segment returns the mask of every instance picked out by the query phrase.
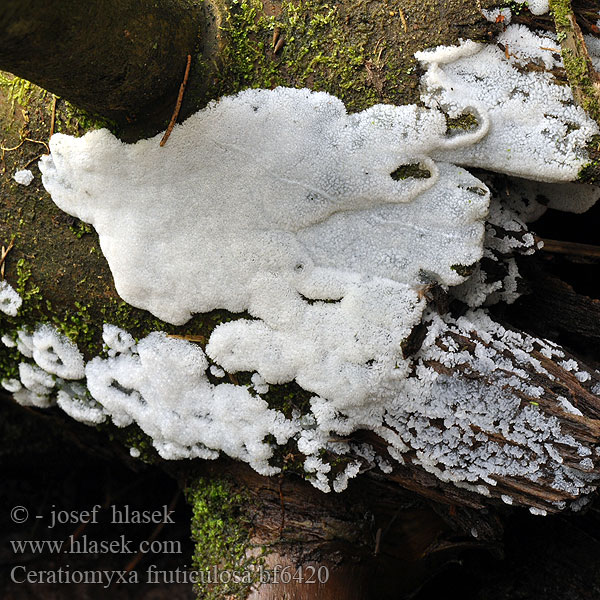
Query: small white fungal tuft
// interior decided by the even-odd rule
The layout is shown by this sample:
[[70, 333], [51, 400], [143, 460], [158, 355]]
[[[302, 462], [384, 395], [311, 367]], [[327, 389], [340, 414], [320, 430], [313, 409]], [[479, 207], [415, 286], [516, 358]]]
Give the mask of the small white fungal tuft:
[[6, 280], [0, 281], [0, 311], [9, 316], [16, 317], [19, 309], [22, 304], [22, 300], [18, 293], [14, 289]]
[[34, 178], [34, 176], [31, 170], [26, 169], [24, 170], [19, 170], [14, 173], [13, 178], [16, 182], [22, 185], [26, 186], [30, 185]]

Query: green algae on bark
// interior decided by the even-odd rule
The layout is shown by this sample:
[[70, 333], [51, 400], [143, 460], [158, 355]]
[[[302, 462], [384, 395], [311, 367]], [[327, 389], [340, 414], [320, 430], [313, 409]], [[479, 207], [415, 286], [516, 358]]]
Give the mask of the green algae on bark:
[[192, 509], [191, 529], [195, 550], [192, 560], [197, 582], [194, 586], [199, 598], [206, 600], [220, 600], [224, 598], [235, 600], [244, 600], [260, 580], [260, 568], [263, 564], [264, 548], [253, 546], [251, 539], [251, 518], [249, 514], [249, 498], [225, 480], [197, 478], [186, 488], [186, 498]]

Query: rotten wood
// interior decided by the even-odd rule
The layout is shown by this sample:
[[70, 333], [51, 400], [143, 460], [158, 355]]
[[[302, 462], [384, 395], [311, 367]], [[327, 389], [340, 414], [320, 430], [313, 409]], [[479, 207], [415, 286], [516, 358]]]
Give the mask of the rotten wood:
[[[532, 264], [526, 269], [527, 281], [531, 293], [523, 296], [511, 311], [511, 317], [516, 324], [525, 329], [535, 328], [536, 334], [554, 338], [562, 334], [568, 334], [570, 345], [573, 346], [575, 335], [582, 340], [576, 349], [584, 355], [595, 346], [600, 345], [600, 299], [590, 297], [576, 292], [572, 286], [544, 269], [544, 265]], [[592, 360], [597, 364], [600, 353], [596, 353]]]

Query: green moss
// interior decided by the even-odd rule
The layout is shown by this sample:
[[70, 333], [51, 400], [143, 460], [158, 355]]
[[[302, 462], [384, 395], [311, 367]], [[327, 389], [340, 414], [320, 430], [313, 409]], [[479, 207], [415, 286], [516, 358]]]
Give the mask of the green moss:
[[227, 87], [233, 93], [249, 87], [273, 87], [282, 82], [277, 72], [276, 63], [269, 59], [267, 55], [267, 47], [269, 34], [275, 28], [274, 17], [268, 17], [262, 13], [263, 5], [259, 0], [234, 0], [223, 28], [228, 41], [222, 58], [224, 66], [220, 83], [223, 87]]
[[67, 336], [81, 348], [89, 349], [96, 340], [96, 326], [88, 305], [74, 300], [75, 311], [69, 311], [58, 317], [50, 308], [52, 316], [52, 322], [60, 332]]
[[[407, 67], [397, 53], [387, 52], [392, 58], [387, 61], [381, 60], [381, 51], [386, 50], [385, 43], [374, 53], [376, 41], [372, 36], [373, 28], [365, 19], [352, 28], [348, 27], [349, 9], [343, 4], [321, 0], [300, 0], [296, 2], [282, 2], [277, 14], [266, 14], [261, 0], [231, 0], [222, 29], [227, 42], [221, 56], [222, 66], [215, 78], [214, 85], [210, 92], [211, 97], [234, 93], [247, 88], [271, 88], [281, 85], [327, 91], [340, 97], [351, 111], [361, 110], [380, 101], [386, 87], [397, 88], [406, 78], [414, 79], [414, 58]], [[210, 66], [200, 62], [199, 69], [210, 73]], [[275, 50], [278, 39], [283, 45]]]
[[[39, 88], [27, 80], [14, 76], [11, 74], [0, 71], [0, 88], [4, 90], [11, 105], [11, 109], [13, 112], [16, 106], [27, 107], [32, 96]], [[43, 95], [47, 95], [47, 91], [43, 91]]]
[[571, 27], [570, 15], [572, 14], [571, 0], [550, 0], [549, 4], [550, 10], [554, 18], [558, 30], [561, 27], [567, 28]]
[[585, 85], [589, 83], [589, 75], [586, 60], [582, 57], [575, 56], [574, 51], [567, 49], [563, 51], [563, 61], [568, 74], [573, 77], [573, 80], [580, 85]]
[[573, 50], [563, 47], [562, 54], [564, 64], [569, 80], [570, 85], [581, 90], [581, 97], [580, 102], [585, 111], [598, 122], [600, 122], [600, 106], [598, 101], [590, 68], [589, 61], [583, 56], [577, 56]]
[[576, 102], [594, 119], [600, 124], [600, 103], [598, 91], [595, 85], [595, 71], [582, 41], [581, 34], [574, 26], [574, 16], [570, 0], [550, 0], [550, 9], [554, 19], [558, 40], [561, 44], [561, 52], [566, 73]]
[[446, 120], [447, 128], [450, 132], [455, 131], [468, 131], [477, 128], [479, 124], [476, 117], [471, 113], [464, 113], [456, 117], [450, 117], [446, 115]]
[[252, 504], [249, 497], [237, 491], [225, 480], [197, 478], [185, 491], [187, 500], [192, 508], [191, 532], [195, 547], [192, 565], [202, 579], [202, 573], [209, 574], [215, 567], [218, 573], [229, 572], [232, 576], [238, 574], [239, 578], [232, 577], [232, 582], [207, 585], [199, 583], [196, 589], [199, 598], [203, 600], [220, 600], [227, 598], [234, 600], [244, 600], [259, 579], [258, 567], [263, 563], [265, 549], [254, 547], [250, 541], [251, 523], [249, 508]]
[[588, 153], [591, 159], [590, 162], [580, 169], [578, 176], [578, 180], [584, 183], [597, 183], [600, 179], [600, 135], [594, 135], [591, 139], [587, 146]]
[[63, 131], [71, 133], [75, 130], [79, 132], [85, 132], [90, 130], [106, 128], [116, 135], [118, 135], [120, 130], [119, 126], [114, 121], [85, 111], [74, 106], [67, 101], [61, 101], [59, 117], [56, 130], [58, 133]]
[[156, 464], [158, 461], [158, 454], [152, 443], [152, 438], [146, 434], [136, 425], [133, 425], [121, 430], [121, 439], [127, 447], [136, 449], [139, 453], [139, 457], [136, 458], [148, 464]]
[[32, 278], [32, 267], [30, 262], [21, 257], [17, 262], [16, 267], [17, 275], [16, 290], [24, 302], [20, 308], [18, 317], [21, 322], [25, 320], [29, 324], [41, 310], [43, 298], [39, 287]]
[[83, 235], [92, 233], [93, 231], [92, 226], [82, 221], [77, 221], [74, 225], [70, 225], [69, 228], [73, 233], [77, 239], [81, 239]]
[[390, 175], [393, 179], [397, 181], [402, 180], [409, 178], [431, 178], [431, 173], [426, 169], [422, 169], [419, 163], [410, 164], [402, 165], [393, 171]]
[[[117, 134], [118, 128], [115, 122], [79, 109], [68, 102], [56, 97], [57, 101], [55, 119], [56, 117], [55, 132], [65, 131], [69, 133], [86, 131], [94, 129], [107, 128]], [[10, 103], [12, 112], [18, 106], [28, 108], [32, 101], [37, 103], [41, 100], [51, 103], [54, 96], [45, 90], [26, 80], [0, 71], [0, 89], [4, 90]]]
[[[3, 379], [18, 378], [18, 365], [21, 360], [21, 355], [16, 348], [9, 348], [0, 343], [0, 381]], [[2, 326], [2, 319], [0, 319], [0, 331], [4, 333], [5, 331]]]

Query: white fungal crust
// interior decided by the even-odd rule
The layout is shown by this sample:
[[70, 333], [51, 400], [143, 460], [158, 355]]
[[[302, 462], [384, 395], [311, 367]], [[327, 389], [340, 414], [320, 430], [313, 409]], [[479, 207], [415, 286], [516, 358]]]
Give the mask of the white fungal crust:
[[29, 390], [38, 394], [49, 394], [56, 383], [53, 376], [36, 365], [23, 362], [19, 364], [19, 375], [23, 386]]
[[[534, 205], [541, 206], [533, 199], [530, 204], [526, 204], [513, 196], [509, 196], [511, 203], [500, 202], [497, 197], [498, 193], [491, 177], [488, 184], [494, 192], [494, 199], [491, 204], [487, 220], [483, 260], [475, 266], [470, 277], [462, 284], [450, 289], [450, 294], [473, 308], [495, 304], [499, 302], [512, 303], [521, 295], [521, 278], [516, 260], [518, 255], [531, 255], [538, 249], [535, 238], [521, 218], [522, 213], [530, 217]], [[538, 185], [547, 186], [551, 185], [527, 181], [533, 187]], [[555, 184], [560, 188], [572, 184]]]
[[[409, 460], [444, 481], [487, 495], [498, 479], [539, 481], [571, 497], [590, 492], [597, 455], [561, 430], [560, 420], [521, 398], [539, 398], [545, 391], [529, 382], [531, 369], [553, 378], [528, 352], [535, 346], [542, 357], [565, 357], [553, 345], [503, 329], [478, 310], [457, 319], [427, 313], [423, 288], [456, 286], [454, 294], [470, 306], [517, 298], [518, 269], [513, 255], [533, 253], [536, 241], [523, 222], [537, 210], [535, 204], [493, 205], [487, 228], [483, 227], [491, 194], [485, 184], [455, 164], [479, 166], [548, 182], [572, 180], [586, 161], [585, 144], [599, 129], [573, 102], [568, 87], [553, 85], [550, 73], [521, 69], [530, 60], [548, 70], [560, 65], [560, 57], [539, 47], [555, 43], [519, 27], [509, 27], [500, 39], [506, 50], [469, 41], [418, 54], [427, 69], [423, 82], [425, 107], [379, 105], [350, 116], [341, 102], [328, 94], [293, 89], [249, 90], [213, 103], [174, 129], [166, 147], [159, 147], [160, 136], [128, 146], [103, 129], [77, 139], [56, 133], [51, 139], [51, 154], [40, 161], [44, 184], [59, 207], [96, 227], [119, 293], [125, 300], [173, 324], [184, 324], [193, 313], [222, 308], [252, 316], [218, 325], [203, 352], [197, 345], [156, 332], [138, 341], [113, 325], [104, 325], [105, 354], [85, 364], [86, 390], [63, 379], [83, 377], [83, 359], [48, 326], [11, 336], [20, 351], [47, 370], [22, 362], [21, 382], [4, 382], [21, 402], [40, 405], [57, 395], [59, 407], [84, 422], [98, 423], [108, 416], [120, 428], [137, 422], [164, 459], [217, 458], [219, 451], [247, 462], [264, 475], [278, 472], [271, 462], [275, 445], [295, 443], [313, 484], [323, 491], [341, 491], [361, 469], [361, 461], [392, 469], [371, 450], [334, 439], [362, 428], [375, 432], [389, 444], [389, 454], [400, 462]], [[268, 406], [270, 385], [293, 381], [312, 394], [309, 408], [286, 415]], [[474, 129], [450, 136], [441, 108], [452, 117], [471, 112], [479, 123]], [[213, 383], [225, 370], [252, 372], [252, 387]], [[418, 324], [428, 329], [423, 345], [407, 358], [401, 349]], [[482, 264], [465, 284], [467, 272], [483, 257], [505, 269], [500, 279], [489, 280]], [[353, 455], [337, 475], [323, 457], [324, 452]], [[597, 379], [575, 362], [564, 362], [582, 384], [591, 388]], [[561, 396], [555, 401], [570, 418], [579, 410]], [[578, 464], [564, 464], [563, 449], [577, 456]], [[457, 336], [474, 342], [469, 353], [456, 342]], [[506, 488], [494, 495], [512, 503]], [[428, 177], [409, 176], [417, 165]]]
[[530, 12], [535, 15], [541, 15], [547, 13], [549, 10], [549, 0], [527, 0], [527, 2]]
[[108, 356], [113, 357], [121, 353], [128, 353], [135, 350], [135, 341], [132, 335], [120, 328], [110, 324], [103, 324], [103, 340], [108, 350]]
[[[575, 180], [579, 171], [588, 161], [586, 145], [599, 130], [597, 125], [580, 106], [575, 106], [570, 86], [553, 84], [552, 68], [561, 67], [560, 46], [552, 37], [539, 35], [520, 25], [511, 25], [497, 38], [497, 44], [476, 44], [469, 40], [458, 46], [446, 47], [420, 52], [415, 55], [428, 70], [422, 78], [423, 93], [422, 98], [427, 106], [444, 109], [451, 117], [457, 117], [464, 113], [478, 113], [482, 127], [488, 128], [487, 134], [479, 143], [434, 153], [433, 158], [450, 161], [456, 164], [480, 167], [536, 180], [552, 182]], [[546, 69], [526, 70], [530, 61]]]
[[107, 414], [103, 407], [94, 400], [90, 398], [86, 387], [80, 383], [72, 382], [62, 387], [57, 394], [57, 405], [72, 418], [88, 425], [97, 425], [107, 420]]
[[18, 311], [22, 304], [22, 300], [19, 295], [6, 280], [0, 281], [0, 312], [13, 317], [17, 316]]
[[[56, 133], [51, 140], [52, 153], [40, 162], [44, 184], [60, 208], [94, 225], [114, 276], [118, 292], [128, 303], [147, 309], [160, 318], [179, 325], [194, 313], [223, 308], [236, 312], [248, 309], [256, 293], [255, 278], [275, 272], [296, 288], [319, 267], [334, 265], [337, 270], [376, 275], [408, 284], [415, 283], [417, 273], [424, 269], [449, 286], [463, 280], [451, 267], [455, 264], [473, 264], [481, 255], [484, 217], [489, 199], [485, 187], [470, 175], [450, 165], [436, 165], [429, 157], [433, 151], [459, 143], [445, 137], [445, 118], [440, 112], [412, 106], [377, 105], [359, 114], [348, 115], [343, 104], [332, 95], [278, 87], [274, 90], [249, 90], [210, 105], [176, 128], [164, 149], [158, 146], [158, 137], [131, 145], [122, 144], [106, 130], [94, 131], [78, 139]], [[431, 174], [428, 178], [393, 179], [392, 174], [401, 166], [419, 164]], [[460, 143], [467, 144], [483, 133], [459, 135]], [[335, 298], [323, 281], [324, 299]]]
[[[568, 448], [577, 453], [590, 454], [591, 450], [568, 434], [563, 433], [557, 417], [544, 414], [535, 401], [523, 403], [523, 396], [534, 399], [541, 397], [545, 390], [531, 383], [529, 372], [516, 366], [530, 364], [536, 372], [551, 376], [532, 354], [543, 348], [552, 355], [560, 358], [561, 352], [540, 340], [505, 329], [492, 321], [482, 310], [470, 312], [457, 320], [433, 315], [427, 338], [419, 352], [415, 378], [408, 379], [400, 387], [400, 391], [387, 405], [386, 423], [393, 433], [382, 432], [396, 446], [396, 436], [416, 452], [415, 462], [442, 480], [458, 483], [475, 483], [483, 481], [494, 487], [497, 479], [526, 478], [533, 481], [546, 478], [552, 488], [577, 495], [592, 490], [585, 468], [578, 471], [564, 464], [560, 449]], [[466, 335], [476, 331], [473, 351], [467, 352], [456, 344], [454, 335]], [[479, 378], [448, 376], [431, 367], [430, 363], [438, 363], [456, 373], [462, 371], [479, 373]]]
[[32, 337], [33, 349], [33, 358], [38, 365], [46, 371], [65, 379], [80, 379], [84, 377], [84, 362], [83, 357], [75, 344], [65, 336], [60, 334], [51, 325], [41, 325], [36, 328]]
[[[395, 379], [404, 368], [399, 353], [400, 344], [420, 320], [424, 302], [418, 298], [416, 291], [389, 280], [364, 280], [358, 277], [345, 277], [335, 272], [318, 274], [317, 283], [329, 277], [341, 299], [337, 302], [308, 302], [290, 286], [277, 277], [266, 275], [255, 282], [260, 293], [250, 307], [250, 312], [260, 320], [238, 320], [218, 326], [211, 336], [207, 349], [208, 355], [228, 371], [257, 371], [270, 385], [294, 380], [305, 389], [323, 396], [339, 405], [360, 404], [387, 381]], [[307, 284], [303, 291], [310, 298], [316, 290]]]
[[527, 224], [540, 218], [548, 208], [565, 212], [581, 214], [590, 209], [600, 198], [600, 186], [586, 184], [570, 183], [555, 184], [526, 180], [518, 178], [511, 178], [509, 182], [509, 195], [503, 199], [503, 203], [518, 214], [519, 218]]
[[27, 186], [33, 181], [34, 177], [33, 173], [30, 170], [26, 169], [24, 170], [20, 170], [15, 172], [13, 176], [14, 180], [18, 183], [22, 185]]
[[274, 450], [264, 439], [270, 433], [280, 445], [286, 443], [298, 427], [277, 411], [269, 409], [267, 403], [245, 388], [228, 384], [211, 385], [206, 376], [208, 361], [199, 347], [182, 340], [170, 339], [163, 333], [152, 333], [138, 343], [136, 349], [107, 359], [95, 358], [86, 365], [87, 385], [92, 395], [117, 425], [124, 426], [136, 422], [144, 432], [151, 436], [155, 447], [163, 458], [172, 459], [195, 457], [215, 458], [221, 450], [230, 456], [247, 462], [262, 474], [272, 474], [278, 470], [268, 464]]
[[83, 383], [72, 381], [85, 378], [83, 356], [75, 344], [50, 324], [39, 324], [33, 334], [24, 329], [2, 336], [2, 342], [8, 347], [17, 349], [25, 359], [32, 359], [36, 362], [24, 361], [19, 364], [19, 379], [5, 379], [0, 383], [4, 389], [13, 393], [14, 398], [20, 405], [46, 408], [57, 404], [72, 417], [87, 424], [98, 424], [107, 418], [103, 410], [89, 395]]
[[[93, 426], [109, 418], [119, 427], [136, 423], [151, 439], [163, 459], [216, 458], [220, 452], [247, 462], [261, 474], [270, 475], [280, 470], [271, 463], [275, 446], [292, 442], [305, 457], [305, 470], [313, 485], [323, 491], [342, 491], [364, 464], [388, 472], [393, 468], [367, 445], [358, 445], [335, 436], [347, 436], [358, 429], [369, 429], [387, 441], [390, 456], [403, 463], [408, 452], [412, 462], [445, 482], [510, 501], [510, 482], [523, 478], [535, 482], [542, 478], [549, 488], [575, 498], [594, 490], [597, 455], [563, 429], [558, 418], [539, 409], [545, 391], [531, 382], [531, 370], [550, 380], [554, 378], [535, 355], [552, 359], [553, 364], [574, 374], [582, 385], [597, 393], [597, 377], [551, 343], [502, 328], [479, 309], [456, 319], [427, 311], [424, 322], [428, 331], [420, 350], [407, 362], [392, 350], [399, 342], [391, 336], [383, 359], [363, 361], [370, 355], [368, 327], [393, 332], [394, 323], [371, 319], [353, 329], [359, 333], [355, 347], [334, 338], [333, 343], [346, 344], [343, 353], [323, 350], [313, 358], [324, 363], [299, 374], [295, 361], [322, 345], [322, 340], [281, 340], [281, 346], [249, 351], [236, 349], [237, 339], [230, 340], [230, 361], [246, 360], [240, 367], [251, 372], [254, 391], [267, 394], [269, 377], [295, 378], [306, 388], [322, 392], [311, 399], [309, 411], [286, 417], [248, 387], [210, 383], [208, 372], [215, 373], [200, 346], [156, 332], [135, 343], [128, 333], [113, 326], [105, 326], [105, 339], [122, 350], [109, 358], [94, 357], [85, 367], [86, 380], [67, 381], [26, 361], [19, 365], [20, 379], [2, 380], [2, 385], [24, 406], [48, 407], [55, 403], [73, 418]], [[360, 304], [370, 297], [357, 281], [339, 304], [319, 303], [308, 305], [312, 315], [301, 312], [296, 316], [308, 326], [327, 309], [339, 311], [338, 320], [352, 322], [358, 314], [379, 314], [378, 307]], [[332, 474], [331, 464], [322, 458], [324, 450], [331, 455], [349, 455], [343, 471]], [[234, 322], [217, 328], [209, 346], [217, 346], [236, 331]], [[568, 420], [581, 412], [560, 395], [555, 402]], [[391, 306], [400, 303], [390, 294], [378, 299]], [[474, 347], [467, 351], [457, 340], [469, 339]], [[270, 371], [276, 363], [291, 370], [280, 373]], [[237, 321], [247, 328], [263, 321]], [[498, 493], [489, 491], [499, 479], [501, 483]], [[270, 332], [265, 344], [279, 336]], [[42, 337], [59, 337], [57, 331]], [[385, 361], [397, 359], [394, 367]], [[272, 289], [274, 303], [280, 301]], [[475, 380], [468, 373], [480, 374]]]

